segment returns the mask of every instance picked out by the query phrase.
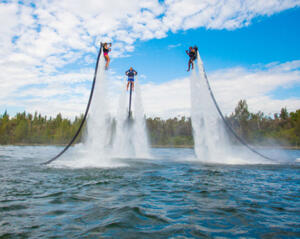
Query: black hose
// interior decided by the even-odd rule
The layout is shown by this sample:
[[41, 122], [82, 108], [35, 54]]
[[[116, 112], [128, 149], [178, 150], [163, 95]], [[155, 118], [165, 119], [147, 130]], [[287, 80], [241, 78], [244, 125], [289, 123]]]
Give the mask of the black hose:
[[56, 160], [57, 159], [67, 151], [68, 149], [74, 142], [80, 133], [85, 122], [88, 114], [89, 109], [91, 104], [95, 86], [97, 75], [98, 67], [102, 50], [102, 44], [101, 42], [97, 60], [94, 75], [93, 81], [89, 98], [85, 113], [80, 125], [77, 131], [69, 143], [65, 147], [61, 152], [51, 159], [46, 162], [42, 163], [46, 165]]
[[[268, 160], [274, 161], [274, 159], [264, 155], [253, 148], [242, 138], [238, 135], [236, 133], [232, 128], [228, 122], [223, 115], [220, 109], [212, 91], [207, 77], [206, 73], [204, 69], [204, 66], [202, 66], [204, 74], [205, 79], [210, 93], [212, 99], [219, 114], [223, 121], [225, 125], [228, 129], [236, 138], [240, 143], [246, 147], [251, 151], [256, 154]], [[198, 59], [199, 62], [199, 55], [197, 55]]]
[[129, 111], [128, 118], [131, 118], [132, 116], [131, 106], [132, 100], [132, 83], [130, 80], [130, 88], [129, 103]]

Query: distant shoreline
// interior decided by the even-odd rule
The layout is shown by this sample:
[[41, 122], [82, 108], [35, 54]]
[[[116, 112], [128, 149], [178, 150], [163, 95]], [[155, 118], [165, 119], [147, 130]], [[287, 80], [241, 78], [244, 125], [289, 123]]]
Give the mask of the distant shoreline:
[[[279, 149], [277, 148], [282, 149], [299, 150], [300, 150], [300, 146], [296, 147], [298, 146], [257, 146], [253, 145], [253, 147], [257, 148], [266, 149]], [[192, 145], [153, 145], [150, 147], [155, 148], [194, 148], [194, 146]]]
[[[300, 146], [255, 146], [255, 145], [252, 147], [263, 149], [281, 149], [296, 150], [300, 150]], [[20, 143], [16, 144], [9, 144], [1, 145], [0, 143], [0, 146], [65, 146], [68, 144], [33, 144]], [[149, 147], [154, 148], [191, 148], [189, 149], [194, 148], [194, 145], [152, 145]]]

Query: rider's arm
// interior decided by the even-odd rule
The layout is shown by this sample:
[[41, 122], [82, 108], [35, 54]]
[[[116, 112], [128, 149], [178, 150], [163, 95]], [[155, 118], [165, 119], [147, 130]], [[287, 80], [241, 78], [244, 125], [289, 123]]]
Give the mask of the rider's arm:
[[128, 76], [129, 71], [126, 71], [125, 74], [126, 75]]

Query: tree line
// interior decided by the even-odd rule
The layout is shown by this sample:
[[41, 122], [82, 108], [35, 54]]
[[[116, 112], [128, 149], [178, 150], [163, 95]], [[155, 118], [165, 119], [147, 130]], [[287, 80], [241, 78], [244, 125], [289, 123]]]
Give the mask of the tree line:
[[34, 115], [25, 112], [21, 113], [17, 113], [15, 117], [10, 117], [5, 111], [4, 114], [0, 116], [0, 144], [4, 145], [11, 144], [65, 144], [73, 137], [77, 130], [83, 117], [84, 116], [76, 117], [74, 121], [62, 117], [60, 113], [54, 118], [40, 115], [36, 111]]
[[272, 117], [266, 115], [260, 111], [256, 113], [252, 113], [248, 111], [248, 106], [245, 100], [240, 100], [234, 111], [230, 116], [226, 117], [230, 124], [237, 134], [243, 138], [248, 142], [254, 144], [266, 144], [266, 145], [275, 143], [279, 144], [283, 146], [293, 146], [300, 147], [300, 109], [289, 113], [286, 108], [281, 108], [280, 113], [275, 113]]
[[[286, 108], [282, 108], [280, 112], [275, 114], [271, 117], [266, 115], [262, 112], [253, 113], [249, 112], [247, 104], [245, 100], [240, 100], [237, 105], [233, 113], [226, 117], [226, 119], [238, 135], [245, 139], [249, 144], [271, 144], [275, 141], [278, 144], [285, 146], [300, 146], [300, 109], [289, 113]], [[60, 113], [55, 117], [49, 117], [36, 113], [32, 114], [24, 112], [18, 113], [12, 118], [5, 112], [0, 117], [0, 144], [4, 145], [11, 144], [67, 144], [77, 130], [84, 115], [77, 117], [72, 121], [63, 117]], [[186, 117], [167, 119], [156, 118], [147, 118], [146, 122], [149, 138], [151, 145], [160, 146], [193, 146], [192, 128], [191, 119]], [[81, 134], [76, 141], [78, 142], [82, 140]], [[234, 143], [236, 139], [229, 137]]]

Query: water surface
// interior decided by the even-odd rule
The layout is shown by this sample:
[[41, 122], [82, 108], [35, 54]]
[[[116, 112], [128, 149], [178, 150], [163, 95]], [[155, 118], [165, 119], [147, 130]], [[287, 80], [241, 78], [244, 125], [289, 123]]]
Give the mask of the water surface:
[[296, 158], [300, 158], [300, 151], [287, 151], [293, 160], [284, 164], [264, 165], [241, 165], [207, 164], [189, 160], [193, 155], [193, 149], [152, 149], [152, 153], [157, 159], [147, 160], [127, 159], [122, 161], [128, 166], [109, 168], [81, 168], [51, 167], [39, 165], [59, 151], [60, 147], [31, 147], [1, 146], [0, 151], [0, 238], [153, 238], [213, 238], [217, 237], [272, 238], [300, 238], [300, 164], [294, 162]]

